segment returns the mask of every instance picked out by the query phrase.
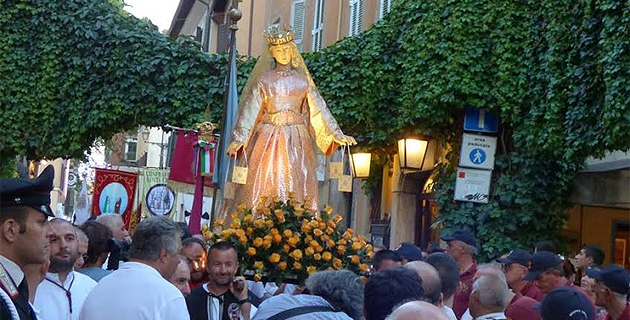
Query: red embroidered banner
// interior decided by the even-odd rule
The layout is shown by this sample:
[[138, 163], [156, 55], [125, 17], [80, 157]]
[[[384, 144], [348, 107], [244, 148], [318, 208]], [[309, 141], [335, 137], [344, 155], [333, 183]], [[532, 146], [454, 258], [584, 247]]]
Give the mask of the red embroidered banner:
[[102, 169], [96, 169], [92, 206], [92, 214], [97, 216], [103, 214], [117, 214], [121, 215], [127, 229], [130, 229], [131, 218], [134, 208], [133, 203], [137, 184], [138, 174], [114, 170]]
[[[199, 163], [195, 158], [198, 154], [198, 150], [195, 150], [198, 140], [196, 134], [180, 130], [177, 134], [176, 146], [173, 155], [173, 159], [169, 176], [170, 181], [182, 183], [190, 185], [193, 190], [196, 183], [196, 178], [198, 170], [195, 166]], [[213, 188], [212, 179], [204, 179], [204, 187]], [[214, 158], [215, 149], [209, 149], [209, 157]], [[214, 168], [214, 161], [212, 161], [212, 166], [209, 171], [212, 172]]]

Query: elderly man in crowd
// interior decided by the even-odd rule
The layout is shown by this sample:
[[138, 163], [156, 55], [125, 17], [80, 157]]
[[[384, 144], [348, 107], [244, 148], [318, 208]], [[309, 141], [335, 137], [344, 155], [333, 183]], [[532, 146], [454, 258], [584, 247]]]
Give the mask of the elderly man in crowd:
[[79, 319], [79, 313], [86, 298], [95, 286], [96, 282], [86, 275], [72, 271], [79, 255], [77, 235], [74, 226], [68, 221], [58, 218], [50, 220], [50, 226], [52, 233], [50, 240], [50, 263], [49, 270], [44, 280], [38, 286], [34, 301], [34, 307], [39, 310], [42, 319]]
[[424, 292], [422, 286], [422, 281], [414, 271], [406, 268], [398, 267], [400, 268], [389, 269], [380, 271], [370, 277], [366, 284], [364, 294], [364, 314], [366, 320], [384, 320], [388, 314], [390, 314], [395, 306], [405, 301], [418, 300], [422, 300]]
[[427, 302], [421, 301], [412, 301], [404, 304], [394, 310], [391, 315], [386, 318], [388, 320], [449, 320], [449, 317], [439, 308]]
[[451, 308], [453, 304], [453, 298], [459, 284], [459, 269], [457, 263], [448, 254], [439, 252], [431, 254], [427, 257], [426, 262], [432, 265], [437, 271], [440, 277], [442, 287], [443, 303], [446, 314], [455, 316], [453, 311]]
[[80, 269], [84, 265], [86, 256], [88, 251], [89, 239], [85, 233], [77, 226], [73, 226], [75, 230], [77, 237], [77, 243], [78, 257], [75, 263], [73, 268], [75, 271]]
[[104, 270], [102, 267], [109, 253], [109, 248], [108, 241], [112, 236], [111, 230], [106, 226], [95, 221], [87, 221], [80, 227], [87, 236], [89, 240], [88, 245], [87, 254], [84, 260], [84, 266], [77, 271], [84, 274], [98, 282], [104, 277], [112, 273], [114, 270]]
[[414, 261], [406, 264], [404, 267], [415, 271], [422, 281], [424, 296], [423, 300], [432, 304], [442, 309], [451, 320], [457, 320], [452, 310], [444, 305], [443, 302], [442, 286], [440, 277], [438, 271], [431, 265], [422, 261]]
[[188, 263], [186, 258], [180, 256], [180, 261], [175, 271], [169, 281], [182, 293], [184, 297], [188, 296], [191, 291], [189, 284], [190, 280], [190, 270], [188, 266]]
[[130, 251], [130, 261], [123, 263], [119, 269], [101, 280], [86, 299], [80, 315], [80, 320], [141, 319], [168, 320], [186, 320], [190, 319], [182, 293], [174, 286], [165, 279], [170, 279], [180, 262], [179, 251], [181, 247], [180, 232], [176, 224], [166, 217], [153, 217], [139, 223], [134, 233]]
[[253, 297], [251, 296], [243, 277], [236, 277], [236, 273], [239, 267], [237, 250], [229, 241], [221, 241], [213, 244], [209, 250], [207, 260], [207, 267], [210, 278], [208, 282], [192, 290], [190, 295], [186, 296], [186, 303], [192, 320], [205, 320], [209, 319], [224, 320], [231, 320], [235, 314], [238, 319], [247, 320], [256, 312], [256, 308], [252, 302]]
[[583, 293], [575, 290], [575, 287], [560, 287], [548, 293], [538, 306], [543, 320], [595, 320], [595, 311], [593, 305]]
[[507, 319], [504, 313], [509, 297], [509, 289], [505, 280], [499, 274], [489, 273], [481, 276], [476, 280], [474, 281], [470, 299], [469, 307], [471, 316], [476, 320], [494, 320]]
[[282, 294], [271, 297], [265, 300], [260, 306], [252, 320], [266, 320], [272, 317], [280, 317], [291, 314], [290, 319], [295, 320], [317, 319], [322, 320], [357, 320], [362, 319], [364, 285], [360, 278], [350, 270], [321, 271], [311, 275], [306, 281], [306, 287], [310, 294], [302, 294], [298, 295]]
[[[550, 252], [543, 251], [541, 252], [536, 252], [531, 259], [531, 266], [524, 279], [528, 281], [533, 281], [543, 294], [546, 294], [562, 286], [567, 286], [574, 287], [573, 282], [564, 277], [563, 262], [558, 256]], [[586, 295], [583, 289], [579, 287], [575, 287], [576, 290]]]
[[514, 293], [521, 294], [522, 296], [526, 296], [538, 301], [542, 300], [543, 295], [536, 285], [530, 281], [523, 279], [528, 272], [529, 263], [531, 256], [526, 250], [516, 249], [509, 253], [506, 257], [497, 259], [497, 262], [501, 263], [502, 270], [505, 274], [508, 285]]
[[402, 257], [395, 252], [391, 250], [387, 249], [382, 249], [375, 253], [373, 258], [372, 269], [373, 273], [379, 272], [379, 271], [403, 266], [403, 261]]
[[608, 315], [606, 320], [626, 320], [630, 319], [630, 304], [629, 300], [630, 290], [630, 275], [628, 271], [617, 265], [612, 264], [600, 270], [594, 269], [587, 269], [587, 275], [597, 281], [594, 287], [596, 298], [596, 305], [605, 308]]
[[446, 251], [458, 264], [460, 273], [458, 290], [455, 295], [452, 308], [458, 319], [462, 317], [468, 306], [468, 301], [472, 287], [473, 277], [477, 270], [477, 264], [474, 258], [477, 252], [476, 244], [476, 240], [468, 230], [457, 230], [450, 235], [442, 237], [442, 240], [447, 242]]

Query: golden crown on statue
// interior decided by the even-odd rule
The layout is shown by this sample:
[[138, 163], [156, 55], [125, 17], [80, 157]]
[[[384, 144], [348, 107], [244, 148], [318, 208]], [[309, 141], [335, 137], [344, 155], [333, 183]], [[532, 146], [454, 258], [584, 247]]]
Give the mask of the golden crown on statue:
[[288, 43], [293, 41], [295, 35], [294, 31], [286, 27], [282, 27], [278, 24], [272, 24], [263, 34], [270, 45], [280, 45]]

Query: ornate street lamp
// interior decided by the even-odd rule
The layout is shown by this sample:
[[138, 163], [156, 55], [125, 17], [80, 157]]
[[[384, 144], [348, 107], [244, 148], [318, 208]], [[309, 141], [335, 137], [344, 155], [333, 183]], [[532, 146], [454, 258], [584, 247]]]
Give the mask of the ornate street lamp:
[[141, 130], [140, 130], [143, 140], [144, 141], [148, 141], [150, 133], [149, 127], [141, 126]]
[[401, 170], [405, 170], [405, 169], [418, 171], [423, 169], [428, 151], [430, 140], [422, 138], [403, 138], [398, 141], [398, 153], [400, 166]]
[[361, 152], [350, 153], [350, 160], [354, 177], [359, 178], [368, 178], [370, 174], [371, 157], [371, 153]]

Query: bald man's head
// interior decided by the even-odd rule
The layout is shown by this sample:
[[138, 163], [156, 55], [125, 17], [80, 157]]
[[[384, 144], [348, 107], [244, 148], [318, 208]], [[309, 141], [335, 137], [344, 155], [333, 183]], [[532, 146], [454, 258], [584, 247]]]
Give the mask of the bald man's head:
[[391, 315], [387, 317], [387, 320], [450, 320], [449, 318], [443, 310], [427, 302], [421, 301], [415, 301], [406, 303], [394, 310]]
[[125, 228], [125, 226], [121, 216], [116, 214], [105, 214], [99, 216], [96, 220], [96, 222], [100, 223], [107, 226], [111, 230], [113, 237], [118, 239], [122, 241], [126, 241], [131, 242], [131, 240], [128, 232]]
[[425, 262], [421, 261], [414, 261], [406, 264], [404, 267], [413, 270], [422, 280], [422, 285], [424, 292], [424, 300], [437, 306], [441, 306], [442, 301], [442, 297], [441, 293], [442, 287], [440, 277], [438, 271], [431, 265]]

